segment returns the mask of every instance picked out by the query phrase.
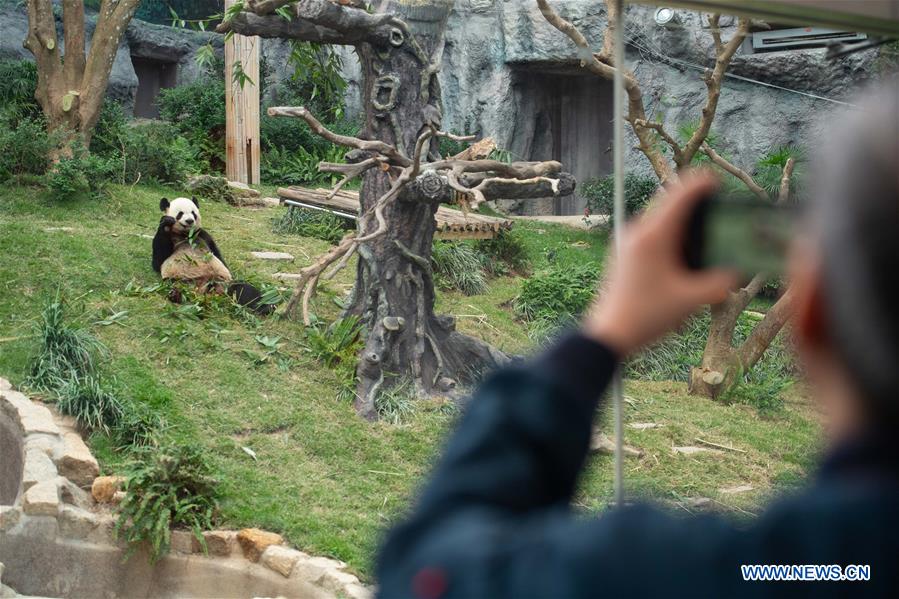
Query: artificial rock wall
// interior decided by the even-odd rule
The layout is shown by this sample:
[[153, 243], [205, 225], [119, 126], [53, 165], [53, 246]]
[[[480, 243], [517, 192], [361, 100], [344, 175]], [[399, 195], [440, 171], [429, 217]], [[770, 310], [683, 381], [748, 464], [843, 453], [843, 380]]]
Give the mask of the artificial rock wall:
[[[608, 84], [580, 70], [574, 44], [543, 20], [534, 0], [458, 0], [448, 26], [441, 74], [444, 104], [444, 125], [454, 131], [492, 136], [517, 159], [560, 159], [579, 180], [608, 173], [611, 169], [610, 155], [612, 98]], [[640, 81], [649, 116], [663, 121], [672, 134], [681, 126], [697, 121], [706, 97], [701, 68], [714, 64], [713, 44], [705, 16], [678, 9], [675, 26], [663, 27], [654, 24], [652, 7], [629, 6], [626, 13], [626, 51], [628, 66]], [[739, 166], [751, 170], [756, 161], [773, 148], [793, 143], [811, 150], [827, 138], [819, 121], [839, 104], [746, 81], [725, 80], [713, 129], [721, 151]], [[874, 75], [875, 50], [861, 52], [830, 63], [823, 48], [752, 54], [739, 50], [728, 72], [758, 81], [843, 101]], [[581, 0], [553, 0], [552, 5], [587, 36], [595, 50], [599, 50], [606, 22], [604, 2]], [[576, 215], [584, 208], [583, 198], [531, 202], [519, 208], [525, 213], [557, 211]], [[634, 147], [636, 139], [629, 138], [626, 165], [631, 171], [652, 174], [647, 161]], [[735, 19], [725, 15], [721, 21], [725, 41], [734, 31]]]

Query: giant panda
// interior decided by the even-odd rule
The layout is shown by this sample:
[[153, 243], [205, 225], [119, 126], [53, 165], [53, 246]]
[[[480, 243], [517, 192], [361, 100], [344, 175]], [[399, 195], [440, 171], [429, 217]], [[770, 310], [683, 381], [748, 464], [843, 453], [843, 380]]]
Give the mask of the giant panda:
[[165, 197], [160, 200], [160, 209], [163, 213], [152, 244], [152, 267], [163, 279], [195, 282], [199, 288], [220, 289], [225, 285], [228, 292], [239, 303], [261, 314], [270, 314], [274, 309], [274, 305], [261, 303], [261, 293], [253, 286], [245, 282], [233, 282], [231, 274], [214, 239], [201, 225], [200, 209], [196, 198], [180, 197], [170, 201]]

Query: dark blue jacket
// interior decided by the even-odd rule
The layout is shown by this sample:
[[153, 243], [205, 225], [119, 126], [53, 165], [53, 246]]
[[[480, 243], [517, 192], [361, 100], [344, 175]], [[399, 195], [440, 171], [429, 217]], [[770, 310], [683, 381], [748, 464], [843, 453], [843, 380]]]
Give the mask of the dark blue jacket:
[[[899, 451], [896, 438], [870, 437], [837, 450], [825, 461], [815, 483], [800, 495], [774, 505], [748, 527], [738, 528], [721, 517], [710, 515], [679, 519], [645, 505], [615, 509], [597, 518], [576, 517], [569, 504], [588, 449], [592, 417], [615, 368], [616, 358], [605, 346], [573, 335], [530, 364], [496, 373], [478, 389], [412, 514], [389, 534], [378, 559], [377, 571], [380, 597], [458, 598], [693, 597], [731, 597], [786, 595], [899, 597]], [[744, 582], [740, 566], [752, 564], [870, 566], [869, 582]]]

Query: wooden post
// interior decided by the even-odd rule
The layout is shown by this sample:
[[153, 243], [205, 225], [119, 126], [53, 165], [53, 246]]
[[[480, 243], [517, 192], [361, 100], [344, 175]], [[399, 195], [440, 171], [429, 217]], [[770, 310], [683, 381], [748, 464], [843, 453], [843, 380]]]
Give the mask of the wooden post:
[[[259, 37], [234, 34], [225, 44], [226, 127], [226, 177], [230, 180], [252, 185], [260, 183], [259, 98]], [[233, 78], [233, 69], [236, 62], [240, 63], [244, 72], [250, 79], [242, 87]], [[225, 9], [234, 4], [234, 0], [225, 0]]]

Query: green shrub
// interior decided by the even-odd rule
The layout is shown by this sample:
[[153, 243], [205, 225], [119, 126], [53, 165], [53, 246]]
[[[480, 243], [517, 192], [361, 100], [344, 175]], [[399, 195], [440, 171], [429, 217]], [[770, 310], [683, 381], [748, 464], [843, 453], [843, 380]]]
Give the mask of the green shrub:
[[[614, 211], [614, 179], [611, 175], [605, 177], [590, 179], [579, 186], [579, 194], [586, 197], [591, 211], [595, 213], [612, 215]], [[625, 212], [628, 217], [640, 212], [646, 206], [658, 187], [657, 179], [629, 173], [625, 177], [624, 181], [625, 193]]]
[[310, 151], [303, 147], [292, 150], [273, 148], [263, 153], [260, 167], [262, 179], [270, 184], [287, 186], [294, 185], [314, 185], [318, 184], [331, 185], [335, 184], [340, 178], [337, 174], [320, 172], [318, 166], [320, 162], [345, 163], [346, 148], [331, 146], [325, 148], [315, 147]]
[[35, 63], [29, 60], [0, 60], [0, 106], [7, 116], [13, 121], [14, 126], [19, 119], [38, 119], [42, 114], [42, 110], [35, 97], [35, 93], [37, 82], [37, 69]]
[[106, 353], [106, 349], [96, 337], [88, 331], [75, 325], [67, 323], [65, 319], [65, 305], [61, 295], [58, 291], [42, 310], [36, 332], [38, 340], [38, 349], [36, 355], [32, 358], [26, 383], [29, 387], [43, 391], [55, 391], [72, 379], [79, 380], [86, 380], [96, 375], [98, 356]]
[[223, 170], [225, 153], [225, 86], [222, 78], [205, 77], [193, 83], [160, 91], [158, 102], [161, 117], [176, 128], [182, 136], [188, 140], [198, 153], [199, 158], [217, 170]]
[[121, 157], [121, 171], [125, 182], [131, 183], [137, 180], [175, 185], [183, 184], [189, 174], [205, 170], [205, 165], [199, 156], [199, 152], [183, 137], [172, 124], [157, 122], [147, 122], [134, 125], [127, 129], [122, 139], [123, 151]]
[[120, 158], [122, 150], [122, 139], [126, 135], [129, 124], [122, 105], [115, 101], [107, 99], [103, 103], [98, 121], [94, 128], [93, 134], [91, 138], [90, 151], [95, 154], [109, 157]]
[[10, 120], [0, 119], [0, 180], [26, 175], [33, 175], [40, 176], [45, 174], [50, 164], [50, 153], [55, 147], [55, 136], [48, 135], [46, 131], [46, 125], [42, 118], [32, 118], [28, 117], [21, 120], [16, 123]]
[[440, 289], [455, 289], [466, 295], [476, 295], [486, 293], [488, 286], [482, 256], [474, 247], [467, 243], [438, 241], [433, 244], [431, 260], [435, 283]]
[[120, 506], [120, 514], [115, 528], [117, 536], [124, 538], [130, 545], [129, 555], [138, 548], [138, 544], [146, 542], [149, 548], [151, 561], [155, 562], [170, 550], [171, 528], [185, 528], [192, 531], [200, 544], [206, 549], [202, 531], [211, 528], [217, 507], [218, 483], [212, 476], [212, 469], [203, 453], [197, 446], [169, 446], [138, 449], [126, 468], [125, 497]]
[[402, 425], [414, 414], [416, 405], [415, 389], [411, 381], [407, 379], [399, 379], [392, 386], [377, 393], [374, 402], [375, 409], [380, 419], [394, 425]]
[[511, 272], [520, 275], [526, 275], [529, 270], [529, 260], [525, 246], [518, 235], [511, 231], [500, 231], [493, 239], [478, 240], [475, 244], [475, 249], [482, 254], [483, 268], [492, 276], [502, 276]]
[[280, 218], [273, 221], [273, 232], [279, 234], [289, 234], [320, 239], [334, 244], [338, 243], [352, 226], [351, 222], [328, 212], [293, 206], [289, 206], [285, 213]]
[[47, 175], [47, 185], [51, 193], [51, 197], [56, 200], [68, 200], [86, 194], [97, 195], [113, 177], [116, 166], [114, 161], [95, 154], [89, 154], [79, 147], [74, 147], [73, 156], [61, 158], [53, 167]]
[[565, 322], [577, 317], [588, 307], [594, 294], [600, 271], [599, 266], [592, 264], [554, 266], [525, 280], [520, 294], [515, 301], [516, 312], [528, 322], [543, 321], [551, 324]]

